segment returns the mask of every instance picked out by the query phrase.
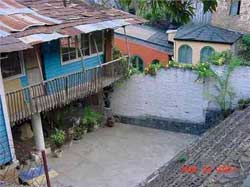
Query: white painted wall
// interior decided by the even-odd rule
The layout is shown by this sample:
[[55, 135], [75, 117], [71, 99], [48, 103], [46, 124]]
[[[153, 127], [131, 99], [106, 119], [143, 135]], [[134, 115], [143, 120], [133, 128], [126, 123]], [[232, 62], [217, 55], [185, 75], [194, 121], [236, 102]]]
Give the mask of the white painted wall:
[[231, 84], [236, 94], [236, 96], [234, 100], [234, 103], [237, 103], [238, 100], [244, 98], [250, 98], [250, 67], [243, 67], [236, 69], [233, 73], [233, 74], [231, 78]]
[[[207, 94], [211, 89], [213, 82], [202, 83], [196, 82], [197, 76], [194, 71], [170, 68], [172, 69], [160, 70], [155, 77], [140, 75], [135, 75], [129, 80], [124, 83], [120, 86], [115, 88], [114, 92], [112, 94], [112, 104], [113, 112], [118, 115], [137, 117], [142, 116], [147, 116], [147, 115], [179, 120], [199, 123], [203, 123], [205, 120], [205, 109], [217, 107], [208, 100]], [[237, 103], [240, 98], [250, 98], [250, 67], [241, 67], [234, 71], [231, 80], [236, 95], [234, 103]], [[217, 71], [222, 71], [224, 67], [219, 67]]]

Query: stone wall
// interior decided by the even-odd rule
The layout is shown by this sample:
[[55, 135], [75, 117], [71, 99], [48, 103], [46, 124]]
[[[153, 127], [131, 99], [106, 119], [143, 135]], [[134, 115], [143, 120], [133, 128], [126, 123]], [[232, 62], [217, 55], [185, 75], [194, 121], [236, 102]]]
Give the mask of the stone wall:
[[[208, 93], [215, 92], [212, 80], [205, 83], [196, 82], [197, 76], [195, 72], [189, 70], [177, 69], [171, 68], [173, 69], [160, 70], [155, 77], [140, 75], [135, 75], [129, 80], [114, 89], [111, 97], [112, 99], [112, 106], [114, 114], [119, 115], [124, 122], [133, 123], [137, 125], [151, 126], [159, 128], [174, 130], [182, 128], [187, 132], [193, 131], [193, 129], [197, 129], [197, 124], [202, 128], [194, 134], [198, 134], [203, 131], [203, 128], [209, 128], [215, 118], [217, 118], [217, 113], [210, 111], [218, 111], [219, 107], [207, 98]], [[235, 107], [240, 98], [250, 98], [250, 86], [249, 82], [250, 78], [250, 67], [241, 67], [235, 70], [231, 78], [231, 84], [236, 94], [233, 102]], [[224, 67], [216, 68], [216, 71], [222, 72]]]
[[232, 16], [230, 16], [230, 11], [231, 1], [227, 0], [220, 0], [218, 4], [217, 10], [214, 14], [213, 12], [212, 20], [212, 24], [226, 28], [236, 30], [242, 32], [249, 32], [250, 30], [250, 14], [249, 10], [250, 6], [250, 1], [248, 0], [241, 0], [240, 15]]

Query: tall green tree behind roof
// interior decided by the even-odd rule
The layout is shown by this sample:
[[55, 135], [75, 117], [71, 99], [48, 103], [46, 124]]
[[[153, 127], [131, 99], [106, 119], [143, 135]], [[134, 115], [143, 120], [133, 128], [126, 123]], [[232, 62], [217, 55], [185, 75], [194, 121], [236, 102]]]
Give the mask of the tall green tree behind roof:
[[[138, 4], [139, 8], [139, 14], [148, 19], [152, 21], [167, 19], [170, 21], [182, 24], [188, 23], [192, 18], [195, 14], [195, 9], [193, 5], [194, 1], [192, 0], [120, 0], [120, 2], [124, 8], [126, 8], [130, 7], [130, 5]], [[216, 10], [217, 4], [217, 0], [197, 0], [204, 4], [204, 12], [205, 14], [208, 10], [212, 12]]]

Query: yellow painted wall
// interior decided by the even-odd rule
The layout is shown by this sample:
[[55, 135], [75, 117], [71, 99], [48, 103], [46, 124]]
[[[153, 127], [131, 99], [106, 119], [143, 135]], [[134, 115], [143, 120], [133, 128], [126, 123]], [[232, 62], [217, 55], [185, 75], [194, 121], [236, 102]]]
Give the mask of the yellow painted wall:
[[183, 45], [189, 45], [192, 49], [193, 52], [192, 57], [193, 64], [196, 64], [200, 62], [200, 52], [203, 47], [209, 46], [213, 48], [216, 52], [220, 52], [233, 49], [232, 48], [232, 45], [228, 44], [220, 44], [216, 43], [202, 42], [184, 41], [179, 41], [175, 40], [174, 47], [174, 57], [175, 61], [178, 61], [178, 52], [179, 48]]
[[20, 79], [18, 77], [17, 79], [5, 80], [4, 79], [4, 84], [5, 92], [9, 92], [17, 90], [22, 88]]
[[[27, 72], [27, 71], [35, 68], [39, 68], [38, 65], [36, 54], [34, 49], [29, 49], [31, 50], [27, 50], [23, 51], [23, 58], [26, 74]], [[17, 90], [22, 88], [21, 82], [19, 76], [18, 78], [4, 79], [4, 84], [5, 92], [9, 92]]]
[[[10, 116], [15, 115], [20, 112], [25, 110], [25, 107], [26, 105], [24, 101], [24, 95], [21, 93], [17, 94], [15, 94], [11, 95], [11, 97], [6, 96], [6, 100], [8, 107]], [[18, 78], [16, 79], [8, 80], [4, 80], [4, 84], [5, 92], [10, 92], [21, 89], [22, 88], [20, 79]]]

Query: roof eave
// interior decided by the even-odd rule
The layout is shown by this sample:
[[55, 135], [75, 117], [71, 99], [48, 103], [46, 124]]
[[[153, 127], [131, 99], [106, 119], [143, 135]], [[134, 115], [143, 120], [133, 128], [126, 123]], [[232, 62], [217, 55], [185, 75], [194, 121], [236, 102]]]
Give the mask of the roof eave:
[[[136, 41], [136, 40], [139, 41], [149, 43], [149, 44], [165, 48], [166, 50], [169, 54], [169, 55], [173, 55], [173, 49], [170, 50], [171, 47], [169, 46], [159, 45], [161, 44], [156, 43], [146, 40], [141, 39], [136, 37], [130, 36], [127, 35], [128, 39], [132, 39]], [[117, 35], [119, 38], [119, 36], [123, 38], [125, 38], [125, 34], [117, 33], [114, 34]]]
[[185, 41], [198, 42], [211, 43], [222, 44], [226, 44], [231, 45], [235, 43], [238, 39], [236, 41], [232, 42], [223, 42], [215, 41], [203, 40], [189, 39], [182, 39], [174, 38], [175, 41]]

